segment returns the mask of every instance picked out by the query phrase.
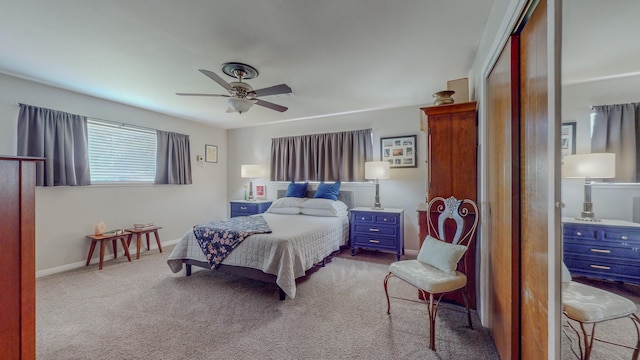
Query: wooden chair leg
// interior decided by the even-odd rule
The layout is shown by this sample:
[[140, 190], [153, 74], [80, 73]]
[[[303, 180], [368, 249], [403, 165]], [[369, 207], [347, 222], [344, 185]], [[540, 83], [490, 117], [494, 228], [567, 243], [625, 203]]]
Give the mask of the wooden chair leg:
[[147, 250], [150, 250], [150, 233], [148, 232], [144, 235], [146, 235], [146, 242]]
[[93, 239], [90, 246], [89, 253], [87, 259], [86, 266], [90, 265], [89, 264], [95, 249], [96, 244], [97, 240]]
[[[158, 233], [157, 229], [152, 232], [154, 233], [158, 248], [159, 248], [159, 252], [162, 253], [162, 249], [161, 244]], [[323, 263], [323, 267], [325, 263], [326, 265], [326, 257]]]
[[106, 247], [106, 241], [104, 240], [100, 240], [100, 253], [99, 266], [99, 270], [102, 270], [103, 267], [104, 255]]
[[115, 239], [112, 239], [112, 245], [114, 257], [114, 259], [117, 258], [117, 238], [113, 238]]
[[120, 238], [120, 239], [124, 249], [124, 252], [129, 262], [131, 262], [130, 252], [129, 251], [125, 237], [124, 237]]
[[[437, 311], [440, 298], [436, 303], [434, 300], [434, 295], [431, 293], [429, 293], [429, 301], [427, 305], [428, 307], [429, 320], [430, 324], [430, 349], [436, 352], [435, 343], [435, 327]], [[425, 291], [421, 290], [422, 296], [426, 299]]]

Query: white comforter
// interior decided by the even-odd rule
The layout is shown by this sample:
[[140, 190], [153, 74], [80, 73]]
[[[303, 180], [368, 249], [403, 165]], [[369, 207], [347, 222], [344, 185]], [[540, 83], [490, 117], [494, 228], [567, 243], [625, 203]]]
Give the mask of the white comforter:
[[[348, 242], [349, 232], [348, 216], [334, 217], [326, 217], [303, 215], [286, 215], [266, 213], [262, 214], [272, 230], [272, 234], [258, 234], [248, 237], [241, 243], [223, 260], [222, 264], [253, 268], [277, 276], [276, 283], [290, 298], [294, 298], [296, 294], [296, 278], [304, 276], [306, 271]], [[209, 263], [200, 248], [192, 230], [189, 230], [180, 240], [170, 255], [167, 261], [169, 266], [175, 274], [182, 269], [183, 260], [189, 259]]]

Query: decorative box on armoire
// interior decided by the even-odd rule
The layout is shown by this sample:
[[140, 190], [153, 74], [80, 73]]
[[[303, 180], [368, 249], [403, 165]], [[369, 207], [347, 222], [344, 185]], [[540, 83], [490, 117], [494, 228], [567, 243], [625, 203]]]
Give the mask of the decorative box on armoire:
[[35, 198], [36, 162], [44, 159], [38, 158], [0, 156], [0, 233], [0, 288], [2, 292], [0, 299], [0, 352], [2, 359], [35, 359], [35, 235]]
[[[453, 196], [459, 199], [469, 199], [477, 202], [477, 121], [476, 102], [466, 102], [464, 103], [444, 105], [421, 108], [424, 114], [420, 128], [427, 134], [427, 147], [427, 203], [431, 198], [439, 196], [445, 198]], [[476, 309], [476, 279], [475, 274], [476, 256], [467, 256], [467, 278], [470, 307]], [[425, 208], [420, 208], [418, 211], [420, 246], [427, 234]], [[456, 292], [444, 298], [463, 304], [463, 299], [460, 292]], [[468, 250], [472, 254], [476, 254], [475, 240]]]

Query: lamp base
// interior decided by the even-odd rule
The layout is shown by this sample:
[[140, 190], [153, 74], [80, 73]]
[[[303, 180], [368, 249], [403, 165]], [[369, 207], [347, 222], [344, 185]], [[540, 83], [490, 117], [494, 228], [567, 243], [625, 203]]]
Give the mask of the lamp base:
[[384, 210], [384, 207], [380, 206], [377, 206], [375, 205], [370, 208], [373, 210]]

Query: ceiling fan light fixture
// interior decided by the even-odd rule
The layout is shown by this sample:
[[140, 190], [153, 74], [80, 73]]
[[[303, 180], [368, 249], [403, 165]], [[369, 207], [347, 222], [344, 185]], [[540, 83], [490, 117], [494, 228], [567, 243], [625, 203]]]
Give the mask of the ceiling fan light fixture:
[[227, 112], [234, 112], [243, 113], [248, 111], [253, 105], [258, 100], [252, 99], [252, 100], [244, 98], [238, 98], [232, 97], [227, 100], [228, 108]]

